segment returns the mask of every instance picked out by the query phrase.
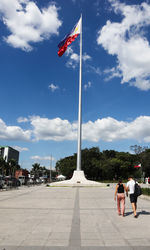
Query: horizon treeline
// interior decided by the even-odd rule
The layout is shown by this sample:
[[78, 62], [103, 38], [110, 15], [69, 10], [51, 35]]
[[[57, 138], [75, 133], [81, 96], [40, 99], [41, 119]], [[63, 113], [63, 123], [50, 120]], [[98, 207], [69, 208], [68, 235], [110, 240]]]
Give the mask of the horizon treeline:
[[[134, 154], [127, 152], [120, 152], [113, 150], [103, 150], [101, 153], [99, 147], [86, 148], [81, 151], [81, 170], [83, 170], [85, 174], [86, 178], [99, 181], [106, 180], [117, 180], [121, 177], [124, 181], [131, 175], [135, 178], [140, 179], [138, 178], [146, 177], [150, 176], [150, 149], [147, 147], [143, 147], [136, 145], [130, 147]], [[63, 158], [56, 162], [56, 171], [60, 174], [62, 174], [68, 178], [71, 178], [74, 170], [76, 170], [77, 153], [73, 155], [68, 157]], [[133, 167], [141, 163], [141, 168], [135, 168]]]

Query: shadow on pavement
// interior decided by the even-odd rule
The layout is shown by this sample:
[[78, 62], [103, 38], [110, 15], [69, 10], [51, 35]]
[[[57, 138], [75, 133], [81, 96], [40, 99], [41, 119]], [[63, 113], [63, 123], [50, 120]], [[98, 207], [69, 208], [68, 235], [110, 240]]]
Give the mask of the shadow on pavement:
[[[139, 217], [141, 215], [150, 215], [150, 212], [143, 210], [139, 212], [137, 212], [137, 217]], [[133, 214], [132, 210], [131, 212], [127, 212], [125, 213], [125, 217], [127, 216], [131, 216], [129, 215]]]
[[131, 211], [132, 212], [127, 212], [125, 213], [125, 217], [130, 215], [134, 213]]
[[138, 211], [138, 215], [150, 215], [150, 212], [143, 210], [139, 212]]

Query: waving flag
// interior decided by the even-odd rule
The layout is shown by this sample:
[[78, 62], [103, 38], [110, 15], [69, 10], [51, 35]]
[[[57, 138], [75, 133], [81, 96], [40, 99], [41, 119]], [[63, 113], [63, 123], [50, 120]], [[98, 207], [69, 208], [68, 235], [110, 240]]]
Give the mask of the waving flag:
[[141, 166], [141, 164], [137, 164], [139, 165], [134, 166], [134, 168], [140, 168]]
[[81, 31], [81, 17], [78, 22], [74, 27], [70, 33], [65, 36], [65, 37], [58, 45], [59, 50], [58, 51], [58, 55], [61, 57], [67, 49], [68, 45], [70, 45], [80, 33]]

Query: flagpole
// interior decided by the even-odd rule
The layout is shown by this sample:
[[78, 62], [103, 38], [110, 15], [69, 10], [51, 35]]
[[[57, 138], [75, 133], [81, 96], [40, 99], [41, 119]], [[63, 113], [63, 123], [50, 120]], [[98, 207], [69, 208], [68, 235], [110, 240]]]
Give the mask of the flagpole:
[[77, 160], [77, 166], [76, 170], [79, 171], [81, 170], [81, 148], [82, 132], [82, 13], [81, 15], [81, 22], [80, 39], [80, 61], [79, 78], [79, 98], [78, 115], [78, 143]]

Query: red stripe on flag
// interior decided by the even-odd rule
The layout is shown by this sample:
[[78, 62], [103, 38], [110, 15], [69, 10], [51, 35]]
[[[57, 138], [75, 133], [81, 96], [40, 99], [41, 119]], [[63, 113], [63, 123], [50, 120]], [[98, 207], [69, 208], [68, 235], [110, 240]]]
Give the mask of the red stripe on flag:
[[134, 166], [134, 168], [140, 168], [141, 166], [142, 165], [138, 165]]
[[69, 44], [70, 45], [72, 43], [79, 34], [75, 34], [75, 35], [68, 37], [65, 42], [64, 45], [59, 48], [58, 55], [60, 57], [63, 55], [66, 50]]

